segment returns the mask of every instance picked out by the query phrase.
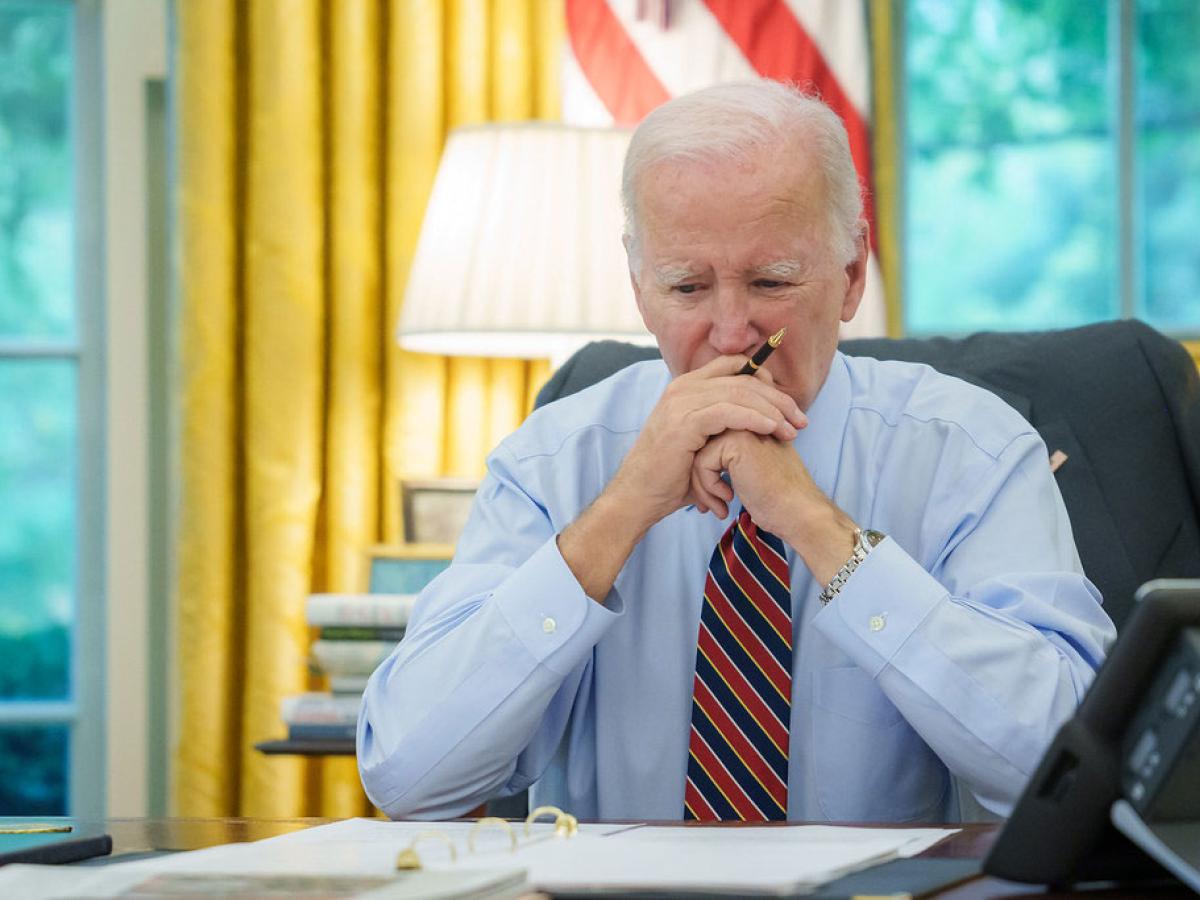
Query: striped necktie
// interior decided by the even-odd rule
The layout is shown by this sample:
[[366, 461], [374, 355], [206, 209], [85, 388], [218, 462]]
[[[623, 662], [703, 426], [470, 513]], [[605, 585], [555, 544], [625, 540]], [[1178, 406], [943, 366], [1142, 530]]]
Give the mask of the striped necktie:
[[685, 798], [684, 818], [704, 821], [727, 820], [782, 820], [787, 818], [788, 740], [790, 713], [792, 657], [791, 607], [788, 564], [781, 539], [758, 529], [744, 509], [719, 542], [709, 563], [699, 630]]

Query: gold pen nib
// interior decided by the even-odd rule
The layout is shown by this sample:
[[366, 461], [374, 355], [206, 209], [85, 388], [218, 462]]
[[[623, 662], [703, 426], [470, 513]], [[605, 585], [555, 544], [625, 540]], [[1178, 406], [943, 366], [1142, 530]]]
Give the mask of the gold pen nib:
[[777, 348], [780, 344], [788, 328], [784, 327], [777, 332], [769, 337], [767, 343], [773, 348]]

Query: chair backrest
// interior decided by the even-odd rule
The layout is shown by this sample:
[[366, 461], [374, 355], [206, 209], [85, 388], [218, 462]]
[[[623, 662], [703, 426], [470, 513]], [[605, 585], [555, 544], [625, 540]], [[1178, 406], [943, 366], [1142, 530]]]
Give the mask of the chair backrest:
[[[1058, 331], [1019, 333], [982, 333], [962, 338], [844, 340], [840, 349], [847, 354], [919, 362], [992, 391], [1014, 407], [1039, 431], [1051, 453], [1058, 449], [1068, 456], [1056, 475], [1071, 521], [1084, 570], [1104, 595], [1107, 610], [1119, 628], [1128, 615], [1137, 586], [1155, 577], [1200, 577], [1200, 377], [1186, 349], [1139, 321], [1122, 321]], [[657, 350], [607, 340], [587, 345], [568, 360], [539, 392], [537, 406], [581, 390], [636, 361], [658, 357]]]

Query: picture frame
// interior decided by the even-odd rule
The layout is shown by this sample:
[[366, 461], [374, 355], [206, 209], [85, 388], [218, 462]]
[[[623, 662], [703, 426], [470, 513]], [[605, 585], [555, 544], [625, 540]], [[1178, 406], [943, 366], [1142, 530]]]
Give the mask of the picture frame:
[[400, 491], [404, 544], [428, 544], [455, 545], [466, 522], [479, 482], [471, 479], [436, 478], [400, 480]]
[[366, 593], [417, 594], [442, 571], [449, 566], [454, 550], [453, 546], [444, 544], [383, 545], [379, 544], [367, 548], [366, 583], [363, 587]]

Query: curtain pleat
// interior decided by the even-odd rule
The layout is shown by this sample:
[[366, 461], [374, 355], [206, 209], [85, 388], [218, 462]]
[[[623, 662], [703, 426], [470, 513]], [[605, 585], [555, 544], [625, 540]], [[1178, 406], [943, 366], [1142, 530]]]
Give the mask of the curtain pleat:
[[176, 589], [180, 699], [173, 774], [173, 812], [180, 815], [343, 816], [369, 813], [352, 758], [314, 760], [260, 755], [252, 743], [281, 735], [280, 700], [319, 684], [306, 671], [312, 633], [304, 621], [304, 598], [311, 590], [361, 591], [368, 545], [401, 540], [398, 480], [415, 477], [482, 475], [485, 452], [520, 423], [549, 372], [547, 361], [451, 359], [399, 351], [393, 334], [426, 203], [448, 128], [475, 122], [557, 117], [563, 10], [560, 3], [520, 0], [208, 0], [178, 4], [176, 57], [178, 113], [180, 499]]
[[181, 259], [178, 357], [180, 505], [186, 512], [177, 523], [176, 572], [179, 692], [177, 717], [181, 725], [173, 740], [173, 808], [198, 816], [224, 815], [236, 808], [241, 737], [240, 724], [242, 659], [235, 620], [241, 577], [239, 538], [240, 478], [237, 465], [238, 394], [238, 208], [236, 168], [236, 31], [235, 0], [177, 5], [179, 143], [177, 169], [178, 240]]
[[[444, 139], [446, 92], [444, 76], [445, 13], [440, 0], [396, 0], [389, 4], [387, 79], [385, 207], [386, 223], [386, 305], [389, 328], [398, 321], [401, 302], [426, 202], [432, 185]], [[385, 470], [382, 482], [385, 541], [401, 538], [398, 479], [441, 472], [445, 429], [446, 360], [440, 357], [404, 352], [388, 342], [385, 391], [388, 402], [384, 434]]]
[[[329, 217], [327, 413], [322, 527], [318, 534], [325, 569], [313, 582], [351, 591], [366, 586], [365, 548], [379, 539], [379, 496], [382, 398], [382, 349], [388, 338], [381, 297], [382, 279], [382, 115], [381, 88], [383, 39], [381, 29], [382, 10], [377, 0], [343, 0], [328, 6], [328, 151], [327, 204]], [[353, 759], [325, 759], [320, 766], [320, 813], [330, 816], [358, 816], [369, 811]]]
[[265, 757], [251, 745], [278, 735], [280, 698], [306, 690], [309, 632], [304, 619], [304, 599], [312, 587], [315, 529], [321, 486], [325, 353], [323, 150], [321, 23], [318, 0], [258, 0], [249, 6], [249, 91], [245, 237], [243, 379], [246, 403], [242, 450], [246, 503], [245, 671], [243, 718], [241, 809], [252, 816], [293, 816], [304, 800], [305, 770], [301, 759]]

